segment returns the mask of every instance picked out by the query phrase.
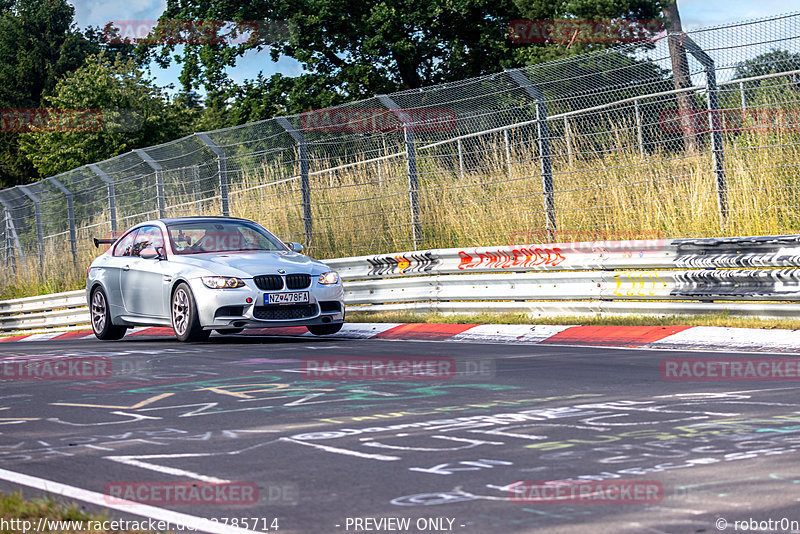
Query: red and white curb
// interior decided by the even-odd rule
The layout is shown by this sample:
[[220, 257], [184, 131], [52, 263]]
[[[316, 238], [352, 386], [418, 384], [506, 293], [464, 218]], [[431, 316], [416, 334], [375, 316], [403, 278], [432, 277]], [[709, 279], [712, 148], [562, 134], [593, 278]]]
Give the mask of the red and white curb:
[[[694, 326], [615, 326], [448, 324], [426, 323], [347, 323], [338, 334], [326, 337], [344, 339], [374, 339], [516, 344], [538, 344], [637, 348], [772, 352], [800, 352], [800, 330], [758, 329]], [[69, 331], [0, 337], [0, 342], [26, 342], [85, 339], [95, 337], [90, 330]], [[278, 328], [248, 329], [242, 335], [315, 337], [304, 326]], [[130, 330], [126, 337], [173, 337], [172, 329], [163, 327], [143, 327]]]

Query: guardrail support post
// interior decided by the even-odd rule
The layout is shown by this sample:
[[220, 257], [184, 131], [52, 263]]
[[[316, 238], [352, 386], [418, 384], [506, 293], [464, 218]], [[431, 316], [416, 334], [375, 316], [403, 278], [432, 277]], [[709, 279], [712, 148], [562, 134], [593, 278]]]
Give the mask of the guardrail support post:
[[301, 191], [301, 198], [303, 215], [304, 231], [306, 242], [306, 246], [310, 248], [313, 243], [313, 228], [311, 206], [311, 196], [309, 176], [309, 167], [307, 145], [305, 137], [301, 130], [294, 128], [290, 122], [284, 117], [277, 117], [275, 120], [293, 139], [297, 145], [300, 169]]
[[710, 130], [713, 164], [713, 169], [715, 177], [721, 223], [724, 226], [728, 211], [726, 184], [724, 168], [724, 154], [721, 127], [721, 121], [718, 88], [716, 80], [715, 67], [713, 59], [689, 37], [685, 34], [681, 36], [684, 46], [703, 66], [706, 74], [707, 104], [709, 126]]
[[141, 149], [134, 149], [133, 152], [135, 153], [154, 170], [156, 183], [156, 188], [157, 206], [159, 218], [165, 217], [165, 197], [163, 175], [163, 171], [162, 166], [155, 161], [152, 157]]
[[27, 186], [22, 186], [18, 186], [20, 191], [32, 201], [34, 205], [35, 223], [37, 238], [37, 246], [40, 271], [39, 276], [42, 280], [44, 276], [44, 249], [42, 225], [39, 197], [27, 190]]
[[73, 196], [72, 192], [67, 189], [60, 181], [53, 177], [46, 179], [50, 182], [65, 195], [67, 203], [67, 216], [69, 229], [70, 245], [74, 267], [77, 268], [77, 247], [76, 224], [75, 220]]
[[412, 239], [414, 248], [419, 250], [422, 240], [422, 231], [419, 219], [419, 213], [418, 190], [419, 192], [415, 137], [413, 132], [414, 122], [408, 114], [401, 108], [387, 95], [377, 95], [377, 97], [398, 119], [403, 125], [404, 138], [406, 149], [406, 160], [407, 168], [409, 197], [411, 214], [412, 232]]
[[216, 144], [204, 133], [196, 133], [197, 138], [213, 152], [217, 157], [221, 204], [221, 212], [223, 216], [230, 216], [229, 197], [229, 188], [227, 172], [227, 158], [223, 149]]
[[94, 173], [107, 185], [108, 195], [108, 201], [112, 234], [116, 235], [117, 231], [117, 221], [116, 200], [115, 185], [113, 180], [95, 164], [90, 164], [86, 166]]
[[555, 237], [556, 227], [554, 190], [552, 174], [551, 149], [549, 129], [547, 121], [547, 113], [544, 94], [524, 75], [518, 70], [506, 70], [512, 80], [522, 87], [534, 100], [535, 104], [537, 133], [537, 141], [538, 145], [546, 216], [545, 225], [548, 236], [551, 240]]

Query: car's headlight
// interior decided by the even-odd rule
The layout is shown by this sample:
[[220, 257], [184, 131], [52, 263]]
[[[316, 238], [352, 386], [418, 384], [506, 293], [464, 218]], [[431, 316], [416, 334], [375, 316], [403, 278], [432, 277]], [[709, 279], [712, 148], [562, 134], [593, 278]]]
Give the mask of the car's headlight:
[[214, 289], [222, 289], [243, 287], [245, 284], [240, 278], [219, 276], [209, 276], [200, 278], [206, 287]]
[[318, 282], [319, 284], [328, 285], [335, 284], [339, 282], [339, 274], [335, 271], [330, 271], [319, 275]]

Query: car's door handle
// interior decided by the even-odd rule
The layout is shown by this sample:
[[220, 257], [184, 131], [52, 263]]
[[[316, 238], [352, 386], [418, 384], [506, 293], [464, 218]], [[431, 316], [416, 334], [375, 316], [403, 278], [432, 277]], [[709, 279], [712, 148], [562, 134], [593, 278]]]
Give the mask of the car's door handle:
[[130, 265], [125, 265], [122, 269], [123, 271], [127, 271], [130, 270]]

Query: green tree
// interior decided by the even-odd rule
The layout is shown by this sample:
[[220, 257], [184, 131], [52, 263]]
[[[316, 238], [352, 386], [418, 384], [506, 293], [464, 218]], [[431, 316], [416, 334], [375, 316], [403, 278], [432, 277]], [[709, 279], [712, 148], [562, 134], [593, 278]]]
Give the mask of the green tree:
[[87, 58], [85, 65], [60, 80], [51, 96], [46, 97], [46, 103], [54, 108], [69, 110], [98, 110], [87, 114], [69, 115], [63, 120], [69, 124], [59, 123], [57, 117], [42, 131], [21, 134], [21, 150], [42, 176], [54, 175], [85, 164], [109, 158], [127, 151], [169, 141], [189, 133], [193, 115], [186, 112], [183, 105], [177, 106], [170, 102], [162, 90], [149, 81], [131, 58], [118, 57], [111, 59], [104, 52]]
[[[749, 81], [743, 83], [746, 104], [759, 107], [768, 106], [776, 106], [786, 108], [794, 108], [800, 89], [800, 76], [793, 74], [786, 77]], [[800, 70], [800, 54], [778, 49], [774, 49], [750, 59], [737, 63], [734, 72], [734, 79], [750, 78], [789, 71]], [[736, 108], [741, 106], [741, 95], [738, 90], [724, 92], [723, 102], [726, 107]]]
[[[295, 79], [299, 85], [324, 100], [350, 100], [405, 87], [410, 88], [477, 75], [511, 65], [513, 61], [507, 30], [509, 19], [520, 16], [512, 0], [391, 0], [379, 3], [364, 2], [359, 0], [300, 0], [211, 2], [194, 0], [184, 1], [169, 0], [162, 19], [202, 20], [219, 19], [287, 21], [288, 31], [279, 24], [265, 25], [255, 38], [240, 46], [219, 42], [187, 44], [181, 59], [184, 65], [181, 81], [187, 91], [202, 82], [213, 101], [213, 92], [225, 79], [225, 68], [234, 64], [237, 57], [248, 50], [269, 48], [273, 61], [284, 55], [301, 62], [308, 74]], [[160, 60], [169, 63], [175, 44], [161, 46]], [[286, 82], [272, 76], [268, 83], [282, 93]]]
[[[658, 24], [662, 19], [661, 12], [663, 3], [670, 0], [514, 0], [523, 18], [542, 21], [576, 19], [582, 21], [598, 21], [599, 27], [598, 38], [602, 33], [603, 23], [609, 22], [609, 29], [613, 31], [612, 21], [635, 21], [643, 23], [652, 22]], [[516, 58], [520, 63], [529, 65], [562, 58], [621, 44], [630, 40], [625, 38], [616, 39], [607, 37], [614, 32], [610, 31], [601, 39], [584, 38], [544, 44], [525, 44], [518, 47]]]
[[792, 53], [785, 50], [775, 49], [739, 63], [735, 67], [734, 79], [752, 77], [794, 70], [800, 70], [800, 54], [796, 53]]
[[[552, 19], [557, 18], [656, 18], [659, 12], [658, 0], [388, 0], [376, 3], [357, 0], [225, 0], [168, 0], [162, 20], [167, 32], [174, 20], [192, 20], [285, 21], [285, 28], [278, 23], [266, 24], [245, 44], [227, 44], [224, 31], [221, 39], [186, 44], [180, 56], [174, 56], [176, 42], [154, 48], [140, 47], [141, 54], [154, 54], [164, 67], [176, 59], [183, 64], [181, 82], [186, 92], [200, 87], [207, 89], [207, 106], [223, 108], [231, 100], [233, 109], [228, 118], [234, 123], [266, 117], [277, 112], [294, 113], [396, 91], [463, 79], [574, 54], [588, 48], [605, 47], [615, 43], [572, 46], [511, 43], [509, 36], [509, 21], [524, 18]], [[268, 50], [273, 61], [285, 55], [300, 62], [305, 72], [296, 78], [279, 75], [249, 81], [240, 87], [231, 86], [225, 73], [246, 51]]]
[[[0, 108], [11, 109], [26, 109], [41, 107], [43, 95], [54, 89], [58, 79], [81, 66], [88, 55], [106, 48], [113, 54], [131, 55], [134, 47], [122, 45], [105, 46], [98, 30], [90, 29], [82, 34], [73, 24], [74, 8], [64, 0], [1, 0], [0, 5]], [[20, 134], [13, 131], [0, 131], [0, 186], [8, 186], [27, 182], [37, 177], [36, 169], [20, 150], [19, 144]]]

